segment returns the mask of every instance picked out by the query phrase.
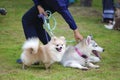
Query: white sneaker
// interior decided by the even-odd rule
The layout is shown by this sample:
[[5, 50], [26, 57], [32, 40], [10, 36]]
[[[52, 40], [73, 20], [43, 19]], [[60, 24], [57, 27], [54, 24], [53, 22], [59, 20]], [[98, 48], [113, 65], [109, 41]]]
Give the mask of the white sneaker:
[[109, 29], [113, 29], [113, 25], [111, 24], [107, 25], [103, 25], [105, 26], [105, 28]]

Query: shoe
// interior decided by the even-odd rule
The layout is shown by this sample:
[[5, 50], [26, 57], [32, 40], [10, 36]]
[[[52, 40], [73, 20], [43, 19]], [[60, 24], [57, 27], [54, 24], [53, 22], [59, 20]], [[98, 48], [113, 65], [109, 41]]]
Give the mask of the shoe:
[[113, 30], [113, 25], [111, 24], [107, 25], [103, 25], [106, 26], [104, 27], [111, 30], [112, 28]]
[[[22, 60], [20, 59], [19, 58], [16, 62], [20, 64], [22, 64]], [[33, 65], [39, 65], [39, 62], [34, 62], [36, 63], [32, 64]]]
[[16, 62], [20, 64], [22, 64], [22, 60], [21, 59], [17, 59], [17, 61]]
[[5, 8], [0, 8], [0, 14], [2, 15], [6, 15], [7, 13], [7, 12]]

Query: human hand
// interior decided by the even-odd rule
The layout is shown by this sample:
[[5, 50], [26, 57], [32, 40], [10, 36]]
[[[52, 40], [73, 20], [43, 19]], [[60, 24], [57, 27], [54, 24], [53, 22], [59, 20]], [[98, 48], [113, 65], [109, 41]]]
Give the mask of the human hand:
[[39, 13], [40, 14], [44, 14], [42, 15], [47, 16], [47, 14], [43, 8], [39, 5], [37, 6]]
[[76, 40], [76, 42], [83, 40], [83, 37], [79, 32], [77, 28], [75, 31], [74, 29], [74, 36]]

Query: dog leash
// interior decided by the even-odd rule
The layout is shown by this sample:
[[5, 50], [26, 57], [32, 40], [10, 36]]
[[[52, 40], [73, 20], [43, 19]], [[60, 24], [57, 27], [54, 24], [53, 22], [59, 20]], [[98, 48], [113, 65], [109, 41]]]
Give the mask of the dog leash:
[[[54, 36], [53, 31], [55, 30], [57, 23], [55, 19], [52, 15], [51, 11], [47, 10], [46, 11], [46, 12], [48, 16], [44, 16], [43, 14], [39, 14], [38, 17], [41, 18], [42, 18], [44, 25], [43, 23], [43, 28], [52, 36]], [[49, 22], [50, 18], [52, 18], [54, 22], [54, 23], [53, 27], [51, 27]]]
[[[48, 16], [44, 16], [43, 14], [39, 14], [38, 17], [41, 18], [42, 18], [44, 25], [43, 23], [43, 27], [45, 30], [45, 34], [47, 41], [48, 43], [49, 41], [48, 37], [47, 32], [51, 35], [49, 36], [54, 36], [53, 31], [54, 30], [55, 30], [57, 23], [55, 19], [52, 15], [51, 11], [47, 10], [46, 11], [46, 12]], [[52, 18], [54, 22], [54, 25], [52, 29], [49, 22], [50, 18]]]
[[[42, 14], [40, 14], [38, 15], [39, 18], [42, 18], [42, 20], [43, 20], [44, 24], [43, 24], [43, 27], [45, 30], [46, 39], [47, 39], [47, 41], [49, 41], [48, 37], [47, 32], [50, 34], [50, 36], [54, 36], [54, 34], [53, 31], [55, 30], [57, 23], [55, 17], [52, 15], [51, 11], [48, 10], [46, 10], [47, 15], [49, 15], [47, 17]], [[51, 17], [54, 23], [53, 27], [51, 27], [49, 21]], [[66, 40], [66, 42], [75, 42], [75, 40]], [[47, 32], [46, 32], [47, 31]]]

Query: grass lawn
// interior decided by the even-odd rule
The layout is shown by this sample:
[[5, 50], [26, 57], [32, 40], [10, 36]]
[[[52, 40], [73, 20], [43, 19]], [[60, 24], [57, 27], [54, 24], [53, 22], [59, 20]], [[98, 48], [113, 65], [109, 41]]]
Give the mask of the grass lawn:
[[[99, 1], [99, 3], [95, 0], [92, 8], [84, 8], [77, 5], [73, 6], [70, 6], [70, 10], [82, 35], [85, 37], [90, 34], [92, 34], [99, 45], [105, 48], [105, 52], [101, 54], [102, 58], [102, 61], [97, 65], [100, 65], [100, 69], [91, 69], [87, 71], [83, 71], [78, 69], [68, 68], [63, 67], [63, 66], [58, 63], [53, 64], [51, 68], [50, 72], [44, 70], [44, 66], [42, 65], [36, 65], [38, 66], [33, 65], [29, 68], [27, 70], [23, 70], [21, 69], [21, 65], [16, 63], [16, 60], [19, 58], [22, 51], [21, 49], [22, 45], [25, 40], [22, 27], [21, 20], [22, 15], [33, 5], [32, 0], [24, 0], [26, 1], [20, 0], [3, 0], [1, 1], [0, 2], [0, 7], [2, 7], [6, 8], [8, 12], [6, 16], [4, 16], [0, 15], [0, 80], [120, 80], [120, 57], [120, 31], [110, 30], [105, 29], [103, 23], [101, 23], [102, 17], [101, 15], [102, 11], [101, 0], [97, 0]], [[65, 22], [63, 18], [57, 13], [55, 13], [54, 16], [56, 19], [57, 23], [57, 27], [54, 32], [56, 36], [65, 36], [67, 40], [74, 40], [72, 30], [70, 30], [68, 26]], [[67, 45], [75, 45], [76, 43], [74, 42], [72, 43], [67, 43]]]

